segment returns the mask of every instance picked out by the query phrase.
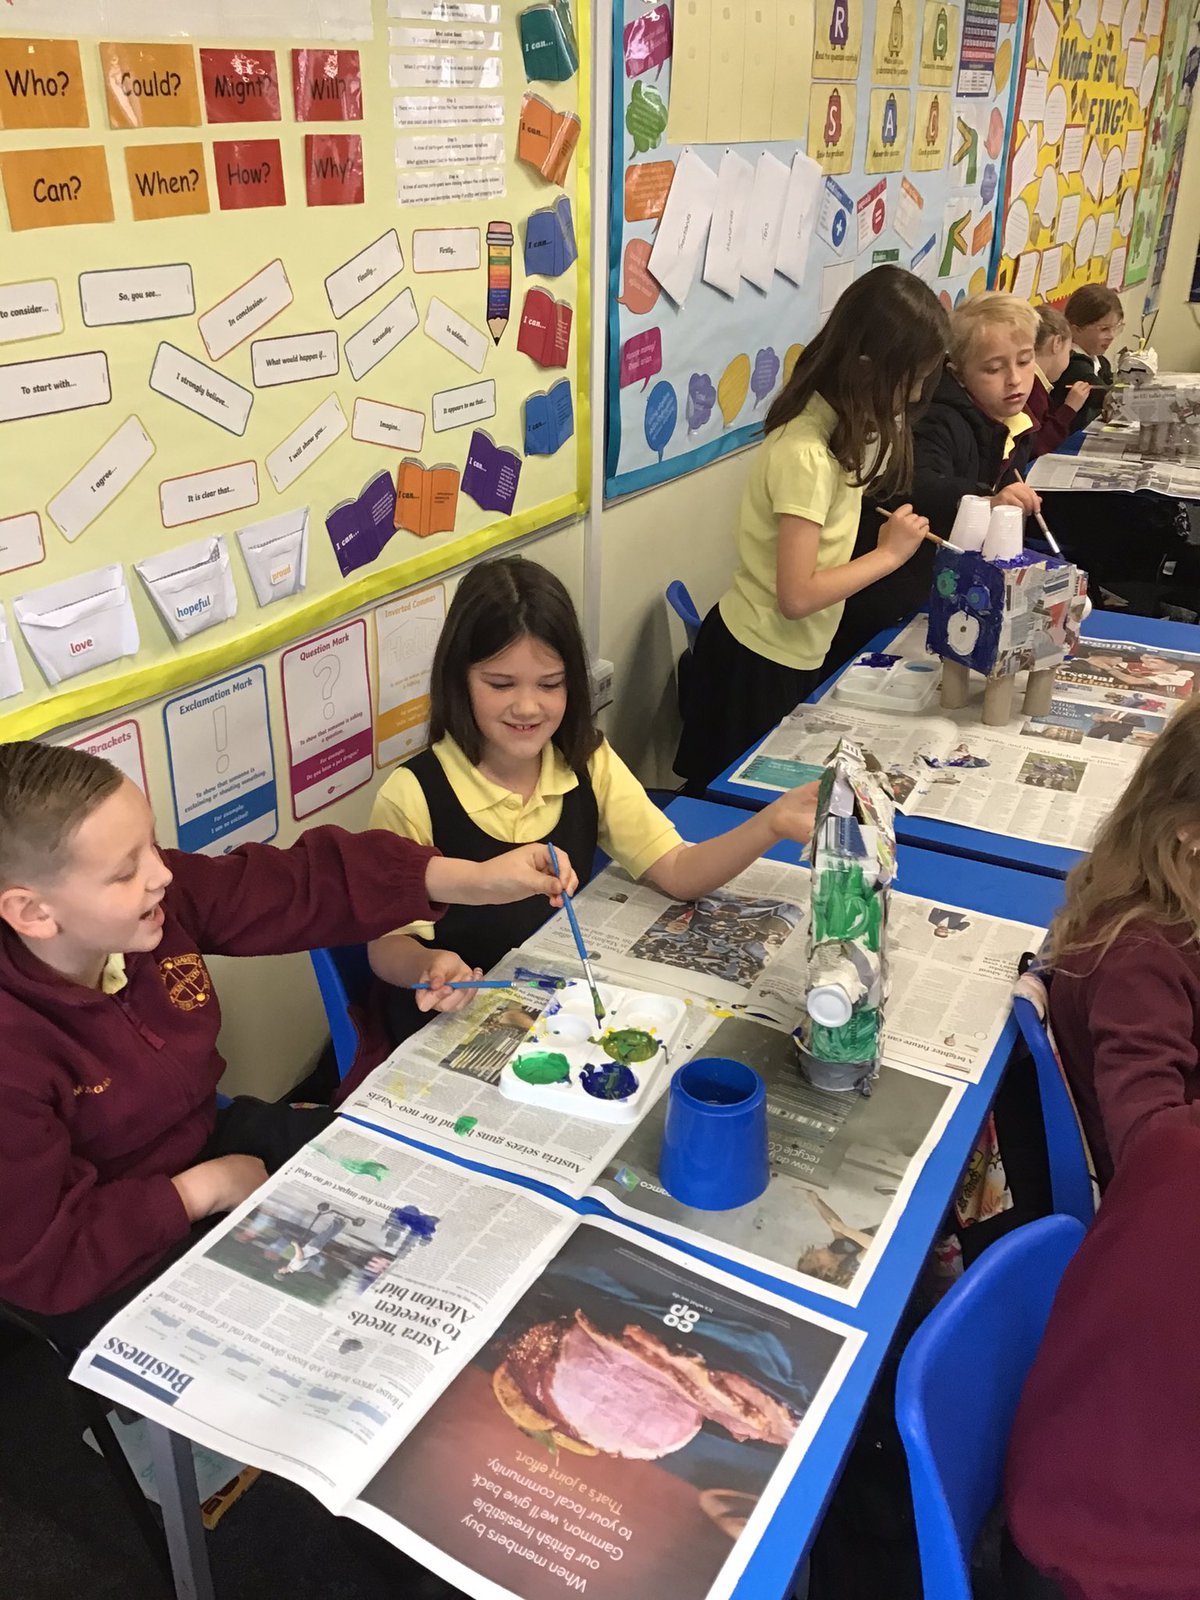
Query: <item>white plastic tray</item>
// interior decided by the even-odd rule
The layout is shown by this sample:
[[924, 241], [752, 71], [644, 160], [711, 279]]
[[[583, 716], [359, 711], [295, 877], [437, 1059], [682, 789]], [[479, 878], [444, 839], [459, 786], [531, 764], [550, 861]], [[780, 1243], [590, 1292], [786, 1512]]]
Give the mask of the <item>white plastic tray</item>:
[[940, 681], [940, 661], [931, 658], [919, 660], [903, 659], [887, 667], [869, 666], [857, 661], [848, 668], [835, 683], [832, 692], [834, 699], [842, 704], [865, 710], [920, 714], [930, 709], [938, 700]]

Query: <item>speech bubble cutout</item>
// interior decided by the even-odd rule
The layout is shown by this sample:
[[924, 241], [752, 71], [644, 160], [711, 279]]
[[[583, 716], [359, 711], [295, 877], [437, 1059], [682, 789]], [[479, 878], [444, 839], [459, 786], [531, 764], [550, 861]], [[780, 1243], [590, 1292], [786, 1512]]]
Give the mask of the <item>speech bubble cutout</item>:
[[694, 434], [707, 424], [717, 403], [717, 392], [709, 374], [693, 373], [689, 380], [688, 391], [685, 409], [685, 417], [689, 436]]
[[767, 347], [757, 352], [751, 377], [751, 389], [755, 397], [756, 407], [762, 403], [774, 388], [780, 369], [779, 359], [772, 347]]
[[1130, 43], [1139, 29], [1141, 22], [1142, 0], [1127, 0], [1122, 19], [1121, 34], [1123, 47], [1127, 52]]
[[1013, 202], [1009, 209], [1005, 223], [1004, 240], [1004, 252], [1014, 258], [1022, 252], [1028, 242], [1030, 233], [1030, 218], [1028, 208], [1025, 201], [1018, 199]]
[[1104, 163], [1103, 174], [1103, 198], [1108, 199], [1115, 193], [1119, 185], [1122, 171], [1122, 149], [1115, 144], [1110, 150]]
[[674, 388], [669, 382], [663, 380], [656, 384], [648, 397], [644, 420], [644, 434], [648, 447], [657, 454], [658, 460], [662, 462], [665, 449], [674, 433], [678, 417], [678, 403]]
[[1158, 54], [1154, 54], [1145, 62], [1138, 92], [1138, 98], [1144, 114], [1148, 109], [1158, 79], [1159, 61]]
[[1076, 17], [1077, 25], [1085, 40], [1090, 40], [1095, 31], [1099, 17], [1099, 0], [1080, 0]]
[[651, 242], [634, 238], [626, 245], [623, 260], [623, 290], [618, 302], [634, 315], [644, 315], [654, 308], [661, 293], [659, 285], [649, 274], [647, 268], [652, 249]]
[[662, 369], [661, 329], [655, 328], [632, 336], [622, 347], [620, 363], [620, 388], [642, 382], [644, 391], [651, 379]]
[[1058, 83], [1050, 92], [1046, 101], [1043, 129], [1045, 142], [1055, 145], [1062, 137], [1066, 125], [1068, 108], [1066, 91], [1062, 85]]
[[984, 143], [987, 155], [994, 161], [998, 159], [1003, 149], [1004, 137], [1004, 120], [998, 108], [993, 107], [989, 117], [987, 132]]
[[625, 124], [633, 143], [635, 154], [644, 154], [657, 147], [662, 141], [667, 125], [667, 107], [661, 95], [654, 89], [637, 80], [632, 86], [630, 103], [626, 111]]
[[660, 69], [672, 54], [672, 32], [671, 15], [667, 6], [660, 5], [631, 22], [624, 28], [623, 47], [626, 76], [633, 79], [652, 69]]
[[985, 167], [981, 182], [980, 196], [984, 205], [989, 206], [995, 197], [998, 184], [997, 166], [989, 162]]
[[1012, 68], [1013, 52], [1011, 39], [1004, 39], [997, 50], [994, 65], [994, 80], [997, 93], [1003, 93], [1008, 83]]
[[1120, 232], [1125, 235], [1129, 234], [1133, 222], [1135, 201], [1133, 187], [1127, 187], [1123, 193], [1121, 198], [1118, 215], [1118, 224]]
[[785, 353], [782, 369], [783, 380], [785, 384], [790, 380], [796, 365], [804, 349], [803, 343], [790, 345]]
[[1042, 174], [1035, 210], [1035, 214], [1048, 226], [1052, 224], [1057, 214], [1058, 206], [1058, 178], [1056, 169], [1049, 165]]
[[1093, 254], [1096, 232], [1096, 219], [1092, 216], [1087, 216], [1081, 225], [1075, 247], [1077, 261], [1082, 264], [1087, 262]]
[[657, 219], [662, 216], [675, 171], [673, 160], [628, 166], [625, 172], [624, 185], [624, 218], [631, 222]]
[[718, 404], [721, 411], [725, 428], [730, 427], [744, 405], [748, 394], [751, 374], [751, 363], [748, 355], [740, 354], [730, 362], [717, 386]]

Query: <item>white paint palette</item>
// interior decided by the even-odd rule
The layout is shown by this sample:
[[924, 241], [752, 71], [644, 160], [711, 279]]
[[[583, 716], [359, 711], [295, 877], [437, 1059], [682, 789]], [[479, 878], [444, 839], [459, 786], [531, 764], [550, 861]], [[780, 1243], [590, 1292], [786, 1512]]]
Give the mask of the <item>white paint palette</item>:
[[597, 1023], [590, 990], [585, 982], [572, 982], [556, 994], [530, 1034], [501, 1072], [499, 1087], [508, 1098], [562, 1113], [610, 1123], [635, 1123], [657, 1087], [684, 1024], [686, 1007], [682, 999], [602, 984], [598, 986], [605, 1013], [603, 1023]]
[[940, 687], [941, 665], [939, 661], [899, 659], [883, 667], [867, 664], [871, 657], [861, 657], [846, 669], [837, 680], [832, 691], [834, 698], [843, 704], [864, 710], [921, 714], [936, 703]]

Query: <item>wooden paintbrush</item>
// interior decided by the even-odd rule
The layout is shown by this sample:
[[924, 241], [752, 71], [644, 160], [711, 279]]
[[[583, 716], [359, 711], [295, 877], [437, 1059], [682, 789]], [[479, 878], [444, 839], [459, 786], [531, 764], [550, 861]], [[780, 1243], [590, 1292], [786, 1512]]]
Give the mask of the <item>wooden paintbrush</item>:
[[[927, 528], [923, 533], [922, 537], [938, 546], [950, 549], [959, 553], [965, 553], [960, 546], [935, 534]], [[893, 513], [888, 509], [881, 507], [876, 507], [877, 513], [883, 520], [889, 519]]]

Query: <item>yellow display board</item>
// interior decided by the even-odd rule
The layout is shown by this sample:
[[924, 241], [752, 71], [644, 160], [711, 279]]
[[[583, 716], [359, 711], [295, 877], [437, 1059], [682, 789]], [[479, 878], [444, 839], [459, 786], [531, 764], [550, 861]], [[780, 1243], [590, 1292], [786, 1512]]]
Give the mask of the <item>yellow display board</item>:
[[84, 8], [90, 36], [79, 36], [80, 0], [7, 0], [0, 22], [0, 738], [27, 737], [227, 670], [508, 540], [582, 512], [588, 480], [588, 16], [581, 0], [515, 6], [493, 0], [347, 0], [320, 6], [259, 0], [242, 15], [211, 0], [174, 0], [156, 11], [137, 0], [103, 0]]
[[1061, 300], [1083, 284], [1100, 282], [1122, 289], [1145, 145], [1147, 116], [1158, 77], [1166, 0], [1034, 0], [1029, 13], [1015, 127], [1010, 135], [1008, 183], [998, 287], [1040, 300]]

